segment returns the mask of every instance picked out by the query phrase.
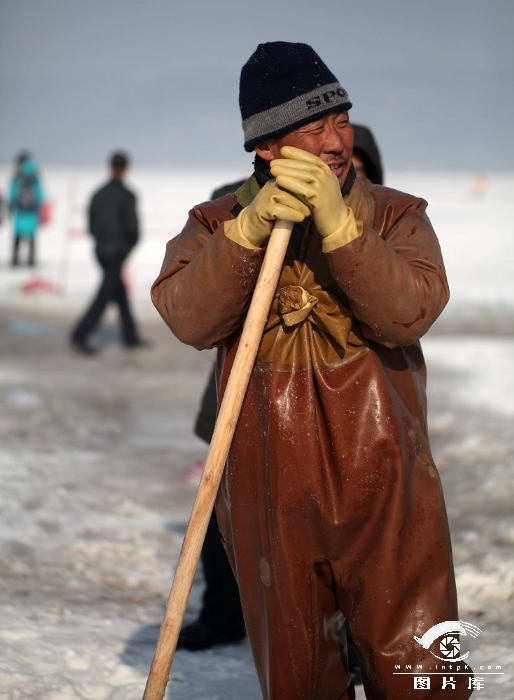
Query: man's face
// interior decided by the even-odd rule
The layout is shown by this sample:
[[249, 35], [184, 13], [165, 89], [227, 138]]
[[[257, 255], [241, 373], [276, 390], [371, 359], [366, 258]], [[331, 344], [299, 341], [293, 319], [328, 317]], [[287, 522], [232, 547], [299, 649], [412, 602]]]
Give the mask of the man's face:
[[279, 137], [269, 139], [255, 147], [256, 153], [268, 162], [276, 158], [281, 158], [280, 149], [284, 146], [292, 146], [302, 149], [319, 157], [330, 166], [342, 187], [352, 164], [353, 132], [347, 112], [335, 112], [301, 126]]

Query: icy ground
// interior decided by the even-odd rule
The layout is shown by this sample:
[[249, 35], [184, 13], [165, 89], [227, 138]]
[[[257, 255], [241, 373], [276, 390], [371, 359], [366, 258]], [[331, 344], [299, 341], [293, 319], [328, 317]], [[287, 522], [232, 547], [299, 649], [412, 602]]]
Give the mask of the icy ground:
[[[165, 244], [193, 202], [206, 198], [213, 187], [241, 173], [215, 173], [181, 179], [182, 191], [169, 173], [140, 175], [139, 186], [145, 223], [143, 240], [131, 264], [129, 280], [144, 335], [154, 342], [152, 349], [126, 352], [119, 346], [113, 314], [108, 315], [101, 334], [103, 353], [93, 360], [70, 353], [67, 342], [68, 331], [95, 287], [97, 276], [81, 219], [88, 190], [103, 174], [48, 172], [46, 184], [55, 202], [55, 221], [40, 237], [40, 265], [37, 271], [6, 267], [10, 242], [6, 224], [0, 232], [0, 700], [140, 700], [195, 490], [184, 478], [186, 466], [205, 456], [205, 445], [192, 435], [192, 423], [213, 356], [181, 346], [148, 306], [148, 286], [158, 272]], [[500, 664], [505, 676], [482, 675], [486, 685], [474, 695], [487, 700], [514, 699], [514, 429], [514, 334], [513, 313], [514, 205], [512, 176], [490, 178], [487, 193], [474, 193], [472, 176], [446, 177], [398, 174], [395, 185], [426, 197], [444, 250], [455, 299], [423, 343], [429, 370], [430, 427], [434, 456], [443, 480], [454, 545], [461, 618], [478, 626], [483, 633], [469, 644], [471, 664], [480, 676]], [[199, 653], [177, 652], [166, 696], [179, 700], [259, 700], [260, 695], [247, 642]], [[193, 620], [200, 602], [203, 579], [199, 570], [187, 614]]]

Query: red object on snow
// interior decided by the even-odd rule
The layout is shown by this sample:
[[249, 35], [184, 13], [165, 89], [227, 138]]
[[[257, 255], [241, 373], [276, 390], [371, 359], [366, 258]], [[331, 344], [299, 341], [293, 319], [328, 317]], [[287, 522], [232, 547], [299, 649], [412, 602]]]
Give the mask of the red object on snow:
[[38, 276], [34, 276], [25, 282], [21, 286], [21, 292], [24, 294], [30, 294], [41, 291], [52, 293], [56, 292], [56, 285], [50, 280], [46, 280], [43, 278]]

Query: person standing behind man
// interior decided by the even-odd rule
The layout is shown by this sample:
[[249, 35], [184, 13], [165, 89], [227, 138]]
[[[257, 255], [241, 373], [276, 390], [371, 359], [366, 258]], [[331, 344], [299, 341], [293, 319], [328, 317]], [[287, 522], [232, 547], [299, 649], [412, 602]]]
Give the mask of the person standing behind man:
[[21, 153], [16, 160], [16, 170], [11, 185], [8, 206], [13, 219], [13, 231], [14, 235], [12, 259], [11, 263], [13, 267], [19, 266], [19, 250], [22, 239], [27, 241], [29, 247], [28, 264], [32, 267], [36, 265], [35, 240], [40, 221], [40, 213], [44, 199], [43, 190], [37, 172], [37, 167], [33, 158], [27, 153]]
[[377, 144], [371, 131], [368, 127], [358, 124], [353, 123], [354, 143], [352, 154], [352, 160], [357, 176], [367, 178], [373, 184], [383, 185], [383, 171], [380, 153]]
[[136, 208], [136, 196], [122, 183], [130, 163], [127, 154], [117, 152], [110, 158], [111, 180], [93, 195], [89, 208], [89, 229], [96, 241], [95, 250], [96, 256], [104, 272], [104, 276], [97, 294], [92, 303], [73, 331], [71, 337], [71, 342], [74, 349], [87, 354], [96, 354], [97, 350], [90, 342], [90, 337], [97, 327], [109, 302], [115, 302], [119, 308], [124, 346], [131, 348], [147, 344], [140, 338], [132, 315], [126, 290], [122, 278], [122, 267], [127, 257], [139, 239], [139, 226]]

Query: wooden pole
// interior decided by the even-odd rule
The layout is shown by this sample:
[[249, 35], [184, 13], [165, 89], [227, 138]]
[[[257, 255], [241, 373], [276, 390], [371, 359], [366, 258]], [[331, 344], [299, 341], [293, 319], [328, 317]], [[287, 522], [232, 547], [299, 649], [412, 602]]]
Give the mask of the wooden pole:
[[279, 220], [275, 224], [269, 240], [265, 256], [246, 319], [219, 413], [182, 547], [144, 694], [143, 700], [163, 700], [185, 611], [213, 507], [259, 345], [280, 275], [293, 226], [292, 222]]

